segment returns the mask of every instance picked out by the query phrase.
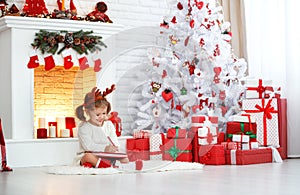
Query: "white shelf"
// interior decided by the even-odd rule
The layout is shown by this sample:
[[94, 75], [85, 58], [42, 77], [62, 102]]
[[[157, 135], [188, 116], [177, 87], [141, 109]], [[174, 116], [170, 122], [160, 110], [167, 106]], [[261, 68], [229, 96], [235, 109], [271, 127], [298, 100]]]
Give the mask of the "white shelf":
[[110, 35], [118, 33], [124, 29], [125, 26], [112, 23], [91, 22], [75, 20], [54, 19], [40, 18], [31, 17], [11, 16], [7, 16], [0, 18], [0, 32], [10, 28], [27, 29], [38, 30], [36, 29], [49, 30], [59, 30], [74, 31], [83, 30], [87, 31], [92, 30], [96, 34], [106, 35]]

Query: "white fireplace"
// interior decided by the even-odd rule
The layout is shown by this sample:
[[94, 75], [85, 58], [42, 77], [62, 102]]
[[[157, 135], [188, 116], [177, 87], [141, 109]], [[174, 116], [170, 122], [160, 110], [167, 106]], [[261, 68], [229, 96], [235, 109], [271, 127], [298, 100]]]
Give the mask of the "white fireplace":
[[[35, 37], [35, 33], [39, 32], [39, 30], [58, 31], [64, 30], [72, 32], [81, 30], [88, 31], [93, 31], [95, 35], [102, 36], [102, 41], [109, 45], [114, 44], [114, 40], [108, 38], [112, 37], [124, 29], [122, 25], [79, 21], [52, 19], [7, 16], [0, 19], [0, 100], [0, 115], [7, 145], [8, 162], [12, 167], [33, 166], [37, 166], [53, 164], [65, 164], [70, 162], [77, 149], [77, 138], [35, 139], [34, 102], [34, 69], [28, 69], [27, 65], [32, 48], [31, 44]], [[63, 62], [61, 55], [55, 55], [54, 58], [56, 64], [61, 66]], [[39, 53], [40, 64], [43, 64], [43, 55]], [[102, 63], [105, 63], [105, 59], [109, 59], [109, 55], [106, 51], [106, 58], [102, 59]], [[75, 66], [79, 66], [75, 56], [73, 61]], [[90, 61], [92, 56], [87, 56]]]

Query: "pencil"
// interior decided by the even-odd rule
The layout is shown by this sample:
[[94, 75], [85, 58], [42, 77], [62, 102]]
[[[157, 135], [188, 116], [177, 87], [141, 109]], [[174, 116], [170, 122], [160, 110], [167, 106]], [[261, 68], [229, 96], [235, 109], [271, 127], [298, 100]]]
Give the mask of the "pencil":
[[113, 142], [111, 138], [108, 136], [107, 137], [108, 139], [113, 146], [116, 146]]

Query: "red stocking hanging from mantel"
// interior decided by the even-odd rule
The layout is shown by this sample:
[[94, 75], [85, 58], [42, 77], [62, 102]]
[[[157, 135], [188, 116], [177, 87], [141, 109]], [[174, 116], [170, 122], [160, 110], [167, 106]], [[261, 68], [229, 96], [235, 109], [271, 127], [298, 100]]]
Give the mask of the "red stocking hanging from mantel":
[[67, 49], [63, 51], [62, 54], [64, 61], [64, 67], [66, 70], [72, 68], [74, 63], [72, 61], [72, 56], [70, 52], [70, 49]]
[[32, 68], [37, 68], [39, 65], [39, 61], [38, 56], [36, 50], [33, 50], [30, 55], [30, 57], [29, 61], [27, 65], [27, 67], [31, 69]]
[[45, 65], [45, 70], [48, 71], [54, 68], [55, 66], [55, 62], [53, 56], [54, 55], [49, 54], [51, 55], [48, 55], [44, 57]]
[[84, 70], [88, 68], [89, 68], [88, 60], [86, 55], [85, 54], [81, 54], [83, 55], [78, 56], [78, 59], [80, 70]]
[[94, 62], [94, 72], [98, 72], [102, 69], [101, 64], [102, 66], [102, 62], [97, 51], [93, 54], [92, 58]]
[[4, 137], [2, 128], [1, 119], [0, 117], [0, 144], [1, 150], [2, 162], [1, 171], [3, 172], [8, 171], [12, 171], [12, 169], [11, 168], [7, 166], [6, 153], [6, 149]]

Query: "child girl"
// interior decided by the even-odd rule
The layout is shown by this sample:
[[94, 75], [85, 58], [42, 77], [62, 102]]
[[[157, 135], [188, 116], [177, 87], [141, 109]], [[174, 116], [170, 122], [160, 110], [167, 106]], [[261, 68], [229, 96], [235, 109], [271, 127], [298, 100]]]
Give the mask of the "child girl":
[[[87, 93], [84, 99], [84, 103], [76, 108], [76, 115], [79, 120], [83, 122], [79, 123], [78, 129], [79, 151], [75, 159], [75, 164], [89, 167], [102, 168], [111, 167], [112, 164], [110, 160], [100, 158], [92, 153], [87, 153], [87, 151], [117, 152], [119, 144], [116, 134], [114, 126], [111, 121], [107, 120], [108, 119], [108, 115], [111, 110], [111, 106], [105, 97], [115, 89], [115, 85], [112, 85], [110, 89], [106, 89], [103, 93], [96, 88], [97, 87], [93, 88], [91, 92]], [[129, 163], [128, 158], [119, 159], [121, 163]], [[86, 120], [85, 114], [89, 117]]]

